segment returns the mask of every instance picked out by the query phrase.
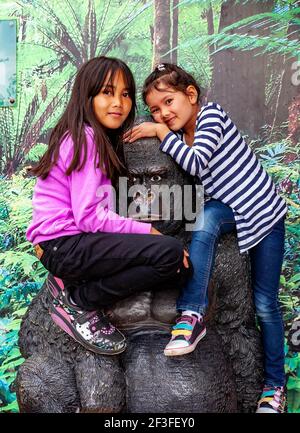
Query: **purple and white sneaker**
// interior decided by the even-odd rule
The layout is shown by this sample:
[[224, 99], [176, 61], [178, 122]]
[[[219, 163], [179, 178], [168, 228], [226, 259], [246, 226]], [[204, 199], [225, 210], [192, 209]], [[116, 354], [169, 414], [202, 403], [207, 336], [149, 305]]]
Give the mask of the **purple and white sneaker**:
[[47, 281], [47, 286], [49, 291], [52, 296], [52, 301], [50, 302], [49, 311], [54, 322], [64, 331], [87, 349], [99, 354], [106, 355], [114, 355], [122, 353], [126, 348], [126, 343], [125, 336], [114, 326], [107, 319], [101, 311], [84, 311], [74, 304], [70, 298], [70, 294], [65, 289], [62, 280], [49, 274]]
[[176, 325], [172, 329], [172, 336], [170, 341], [167, 345], [164, 350], [164, 355], [169, 356], [174, 356], [187, 354], [193, 351], [196, 347], [198, 343], [206, 334], [206, 327], [201, 317], [200, 320], [197, 316], [193, 315], [181, 315], [176, 321]]

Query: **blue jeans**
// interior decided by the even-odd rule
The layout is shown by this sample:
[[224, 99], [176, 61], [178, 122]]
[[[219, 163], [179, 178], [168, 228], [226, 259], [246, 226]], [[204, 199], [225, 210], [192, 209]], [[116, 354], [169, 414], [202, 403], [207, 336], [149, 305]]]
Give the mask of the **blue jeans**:
[[[265, 384], [272, 386], [285, 386], [284, 359], [284, 329], [278, 297], [279, 283], [284, 252], [284, 241], [285, 231], [283, 217], [273, 228], [271, 232], [249, 251], [251, 266], [252, 287], [256, 312], [262, 335], [264, 359]], [[208, 304], [208, 287], [214, 265], [217, 245], [220, 235], [233, 231], [236, 227], [233, 213], [231, 208], [216, 200], [211, 200], [205, 203], [203, 212], [197, 219], [196, 228], [193, 232], [189, 253], [194, 269], [194, 274], [182, 291], [176, 307], [179, 311], [192, 310], [204, 314]]]

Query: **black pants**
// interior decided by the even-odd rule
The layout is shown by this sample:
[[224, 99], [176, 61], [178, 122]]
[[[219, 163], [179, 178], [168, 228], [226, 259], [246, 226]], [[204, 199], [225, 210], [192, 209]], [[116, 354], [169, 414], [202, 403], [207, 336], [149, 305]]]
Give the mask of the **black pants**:
[[192, 263], [187, 270], [183, 265], [183, 244], [178, 240], [169, 236], [134, 234], [97, 233], [82, 233], [77, 235], [61, 237], [38, 243], [44, 251], [41, 261], [45, 268], [54, 275], [62, 279], [66, 288], [70, 290], [73, 298], [77, 305], [85, 309], [109, 306], [119, 300], [138, 292], [149, 290], [155, 290], [167, 287], [182, 287], [192, 273]]

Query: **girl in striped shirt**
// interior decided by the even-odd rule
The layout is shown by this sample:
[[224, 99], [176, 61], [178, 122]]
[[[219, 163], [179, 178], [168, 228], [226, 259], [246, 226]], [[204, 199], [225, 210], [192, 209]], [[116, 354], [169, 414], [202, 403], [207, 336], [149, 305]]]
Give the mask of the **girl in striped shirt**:
[[132, 142], [143, 137], [158, 137], [161, 142], [160, 150], [168, 154], [188, 173], [200, 179], [206, 196], [210, 198], [204, 205], [204, 209], [198, 217], [192, 236], [190, 251], [190, 258], [194, 267], [194, 274], [182, 292], [177, 302], [177, 309], [181, 314], [173, 329], [171, 339], [164, 351], [166, 356], [182, 355], [193, 351], [198, 343], [206, 334], [206, 329], [203, 319], [208, 302], [207, 291], [214, 264], [216, 249], [220, 235], [236, 230], [239, 248], [241, 253], [248, 251], [250, 256], [254, 301], [262, 335], [264, 354], [264, 390], [258, 405], [257, 412], [283, 412], [285, 403], [284, 340], [284, 329], [278, 299], [279, 282], [284, 252], [284, 221], [287, 210], [285, 202], [277, 193], [273, 182], [239, 132], [236, 126], [219, 105], [211, 102], [200, 107], [200, 89], [194, 78], [178, 66], [166, 63], [158, 65], [146, 80], [143, 89], [143, 100], [149, 106], [154, 122], [145, 122], [135, 127], [124, 136], [125, 141]]

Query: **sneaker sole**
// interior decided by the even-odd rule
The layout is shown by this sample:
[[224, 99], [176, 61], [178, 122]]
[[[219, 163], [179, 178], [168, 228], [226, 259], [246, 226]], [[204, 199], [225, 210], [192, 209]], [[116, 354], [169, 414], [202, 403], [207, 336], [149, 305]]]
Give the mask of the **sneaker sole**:
[[167, 356], [178, 356], [190, 353], [194, 351], [198, 343], [206, 334], [206, 328], [205, 328], [198, 337], [193, 344], [182, 348], [178, 348], [166, 349], [164, 351], [164, 355]]
[[280, 413], [275, 410], [270, 408], [258, 408], [256, 411], [256, 413]]
[[92, 345], [87, 342], [83, 338], [75, 329], [70, 327], [70, 323], [62, 316], [52, 304], [50, 304], [50, 315], [55, 324], [61, 329], [63, 330], [71, 337], [76, 341], [87, 349], [95, 353], [103, 355], [107, 355], [111, 356], [113, 355], [117, 355], [125, 351], [126, 347], [126, 343], [121, 349], [109, 352], [101, 349], [96, 346]]

